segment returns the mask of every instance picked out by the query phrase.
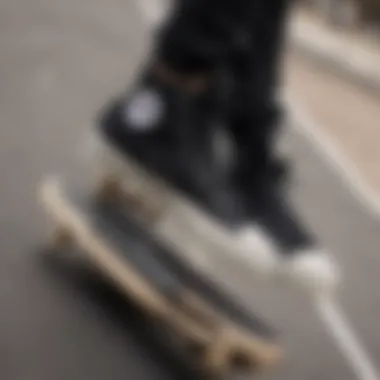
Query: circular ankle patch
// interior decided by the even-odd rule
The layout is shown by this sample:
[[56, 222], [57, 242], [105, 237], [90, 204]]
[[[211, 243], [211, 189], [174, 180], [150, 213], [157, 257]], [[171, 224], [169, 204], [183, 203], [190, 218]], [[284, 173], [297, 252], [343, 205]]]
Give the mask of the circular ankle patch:
[[164, 103], [160, 95], [155, 91], [151, 89], [138, 90], [128, 101], [124, 110], [124, 118], [129, 128], [139, 131], [147, 131], [153, 129], [158, 126], [164, 115]]

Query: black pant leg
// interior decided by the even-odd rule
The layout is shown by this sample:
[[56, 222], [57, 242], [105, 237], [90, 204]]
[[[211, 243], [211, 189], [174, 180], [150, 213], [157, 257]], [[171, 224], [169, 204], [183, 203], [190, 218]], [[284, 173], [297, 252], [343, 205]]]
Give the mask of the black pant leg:
[[158, 35], [156, 53], [160, 59], [172, 67], [183, 72], [200, 71], [211, 69], [225, 61], [234, 45], [234, 41], [239, 38], [238, 33], [242, 25], [241, 19], [244, 14], [244, 8], [251, 0], [181, 0], [176, 2], [170, 18], [162, 27]]
[[277, 129], [277, 121], [281, 113], [280, 106], [278, 102], [278, 90], [281, 80], [282, 56], [285, 24], [287, 19], [289, 0], [261, 0], [261, 6], [257, 7], [258, 13], [254, 15], [250, 26], [251, 46], [246, 50], [236, 54], [231, 59], [231, 68], [234, 86], [231, 98], [232, 102], [229, 123], [232, 132], [240, 146], [247, 145], [251, 151], [254, 147], [258, 155], [265, 154]]

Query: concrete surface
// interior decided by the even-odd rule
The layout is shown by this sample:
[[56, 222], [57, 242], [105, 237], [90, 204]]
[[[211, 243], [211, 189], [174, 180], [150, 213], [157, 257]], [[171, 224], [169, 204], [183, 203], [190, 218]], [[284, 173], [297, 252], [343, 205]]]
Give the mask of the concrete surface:
[[[5, 380], [34, 379], [164, 379], [193, 378], [171, 354], [157, 345], [138, 314], [123, 305], [116, 295], [75, 272], [40, 256], [38, 247], [44, 240], [46, 227], [43, 214], [36, 201], [36, 185], [46, 173], [63, 172], [81, 174], [85, 166], [82, 153], [84, 134], [99, 108], [108, 97], [124, 87], [133, 73], [147, 45], [146, 26], [133, 2], [129, 0], [95, 0], [89, 3], [79, 0], [3, 0], [0, 4], [0, 166], [1, 190], [0, 239], [2, 251], [0, 258], [0, 345], [0, 377]], [[380, 295], [376, 290], [380, 267], [378, 252], [380, 229], [378, 221], [370, 218], [346, 189], [343, 183], [301, 136], [290, 132], [285, 138], [296, 159], [297, 186], [293, 189], [293, 197], [322, 240], [340, 260], [347, 277], [341, 296], [342, 304], [376, 364], [380, 367], [380, 331], [379, 327]], [[245, 264], [210, 252], [213, 274], [228, 284], [249, 306], [259, 310], [282, 331], [288, 355], [279, 369], [263, 377], [270, 379], [317, 379], [350, 380], [356, 378], [316, 315], [309, 301], [291, 287], [258, 281]]]
[[380, 134], [380, 100], [362, 89], [323, 69], [309, 60], [302, 58], [298, 55], [289, 56], [287, 73], [288, 85], [292, 90], [294, 96], [298, 101], [298, 105], [308, 112], [322, 135], [326, 137], [349, 163], [352, 172], [357, 171], [361, 183], [368, 188], [367, 193], [373, 194], [374, 201], [380, 204], [380, 152], [379, 148]]
[[307, 12], [301, 10], [296, 13], [291, 26], [291, 41], [294, 48], [302, 55], [310, 58], [324, 67], [347, 80], [370, 91], [378, 96], [380, 92], [380, 53], [379, 42], [376, 36], [372, 36], [366, 35], [359, 30], [347, 30], [330, 27], [317, 17], [312, 15]]

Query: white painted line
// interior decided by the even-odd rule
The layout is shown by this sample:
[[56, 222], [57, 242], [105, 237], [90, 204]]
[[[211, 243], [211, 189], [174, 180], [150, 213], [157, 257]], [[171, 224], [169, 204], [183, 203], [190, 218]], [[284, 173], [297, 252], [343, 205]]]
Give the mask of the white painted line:
[[374, 192], [353, 162], [350, 161], [345, 154], [341, 151], [337, 145], [332, 143], [331, 139], [322, 132], [323, 130], [303, 107], [290, 95], [287, 95], [286, 101], [290, 107], [291, 112], [293, 113], [294, 123], [291, 123], [297, 132], [301, 134], [317, 147], [322, 157], [328, 165], [332, 167], [335, 171], [344, 181], [349, 190], [359, 202], [367, 211], [371, 215], [376, 219], [380, 221], [380, 196]]
[[323, 298], [317, 301], [316, 305], [320, 316], [331, 335], [334, 339], [339, 347], [342, 353], [346, 358], [348, 363], [357, 376], [361, 380], [379, 380], [380, 378], [375, 367], [372, 363], [368, 353], [366, 352], [358, 338], [356, 337], [354, 332], [343, 312], [335, 302], [328, 298]]

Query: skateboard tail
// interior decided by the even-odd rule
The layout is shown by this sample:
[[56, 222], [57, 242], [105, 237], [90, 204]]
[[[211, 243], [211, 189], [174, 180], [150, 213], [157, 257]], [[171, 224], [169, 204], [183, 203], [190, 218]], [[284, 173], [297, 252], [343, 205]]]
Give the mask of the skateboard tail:
[[120, 286], [121, 289], [128, 289], [128, 295], [132, 296], [138, 300], [143, 302], [145, 307], [148, 307], [153, 314], [165, 315], [165, 311], [157, 301], [152, 293], [155, 293], [132, 271], [128, 271], [128, 277], [125, 272], [125, 265], [109, 254], [109, 248], [100, 238], [95, 236], [90, 227], [88, 222], [82, 217], [64, 201], [64, 197], [61, 190], [60, 181], [56, 179], [51, 179], [44, 184], [41, 188], [40, 197], [46, 211], [53, 219], [56, 224], [63, 229], [72, 231], [75, 236], [76, 243], [91, 257], [92, 261]]

